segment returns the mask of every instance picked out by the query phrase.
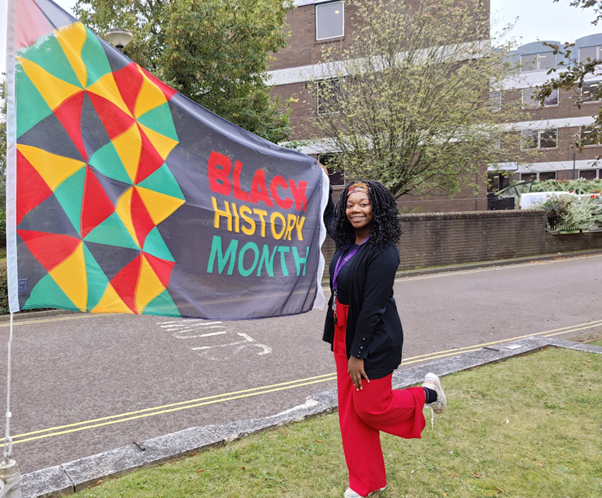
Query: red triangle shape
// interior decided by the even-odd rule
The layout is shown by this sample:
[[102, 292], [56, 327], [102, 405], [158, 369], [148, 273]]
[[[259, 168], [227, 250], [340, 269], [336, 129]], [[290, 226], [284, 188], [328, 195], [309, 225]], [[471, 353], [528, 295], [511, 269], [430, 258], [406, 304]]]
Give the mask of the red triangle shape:
[[142, 145], [140, 159], [135, 181], [136, 185], [141, 182], [160, 168], [164, 163], [163, 159], [156, 150], [151, 142], [139, 125], [138, 124], [142, 140]]
[[80, 239], [65, 235], [53, 234], [35, 231], [17, 230], [18, 235], [22, 238], [28, 248], [33, 255], [44, 267], [49, 272], [73, 253], [81, 241]]
[[81, 133], [81, 115], [83, 100], [85, 92], [83, 91], [76, 94], [61, 104], [58, 108], [54, 110], [54, 113], [61, 123], [84, 159], [87, 160], [87, 154]]
[[172, 270], [175, 265], [175, 262], [173, 262], [161, 259], [147, 253], [144, 253], [144, 256], [152, 268], [164, 287], [168, 286]]
[[138, 69], [137, 64], [132, 62], [125, 67], [113, 73], [114, 78], [124, 101], [133, 116], [134, 114], [135, 104], [143, 84], [143, 76]]
[[131, 204], [131, 210], [132, 220], [139, 246], [143, 247], [146, 238], [148, 234], [155, 226], [155, 225], [151, 217], [136, 188], [133, 189]]
[[111, 140], [119, 136], [129, 129], [135, 121], [133, 118], [125, 113], [115, 105], [106, 99], [90, 92], [86, 92], [90, 99]]
[[139, 255], [119, 272], [115, 276], [111, 281], [112, 286], [120, 297], [133, 313], [137, 313], [135, 302], [135, 295], [140, 273], [142, 261], [142, 256]]
[[166, 84], [157, 78], [145, 69], [141, 68], [144, 73], [153, 83], [159, 87], [164, 94], [167, 100], [170, 100], [177, 92], [176, 90], [170, 87]]
[[52, 190], [48, 186], [41, 176], [20, 151], [17, 150], [17, 201], [16, 205], [17, 217], [17, 225], [20, 223], [25, 215], [44, 201], [52, 194]]
[[81, 235], [84, 239], [95, 227], [99, 225], [111, 215], [115, 211], [115, 207], [104, 190], [101, 184], [90, 167], [86, 165], [86, 174], [83, 199], [82, 203], [81, 226]]

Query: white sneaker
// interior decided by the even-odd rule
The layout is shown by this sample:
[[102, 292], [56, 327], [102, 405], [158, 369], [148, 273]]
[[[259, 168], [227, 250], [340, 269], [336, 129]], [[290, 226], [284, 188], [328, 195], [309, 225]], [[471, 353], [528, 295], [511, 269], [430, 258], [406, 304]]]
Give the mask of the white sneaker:
[[437, 401], [430, 403], [426, 404], [427, 407], [432, 409], [434, 413], [440, 414], [445, 410], [447, 403], [446, 397], [442, 388], [441, 382], [439, 378], [436, 374], [432, 373], [427, 373], [423, 382], [422, 387], [434, 390], [437, 394]]
[[[354, 491], [350, 488], [348, 488], [344, 494], [344, 498], [367, 498], [360, 495]], [[368, 496], [372, 496], [373, 494], [378, 492], [383, 491], [386, 489], [386, 484], [384, 487], [380, 489], [369, 494]]]

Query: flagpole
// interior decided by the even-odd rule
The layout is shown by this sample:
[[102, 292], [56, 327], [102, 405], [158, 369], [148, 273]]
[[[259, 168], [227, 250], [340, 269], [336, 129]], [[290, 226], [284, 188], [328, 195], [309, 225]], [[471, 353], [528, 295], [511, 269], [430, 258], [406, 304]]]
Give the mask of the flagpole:
[[8, 359], [6, 421], [6, 434], [4, 442], [4, 454], [5, 458], [0, 464], [0, 498], [21, 498], [20, 487], [21, 477], [17, 462], [12, 459], [12, 439], [10, 435], [10, 420], [12, 416], [10, 409], [11, 356], [13, 332], [13, 312], [19, 311], [18, 302], [18, 288], [16, 258], [16, 125], [16, 106], [15, 79], [16, 46], [15, 42], [16, 0], [7, 0], [7, 36], [6, 45], [7, 81], [7, 156], [6, 187], [6, 220], [8, 285], [10, 312], [10, 331], [8, 347]]
[[16, 0], [8, 0], [7, 7], [6, 73], [7, 97], [7, 143], [6, 198], [6, 233], [8, 292], [10, 312], [19, 312], [18, 291], [16, 219], [16, 190], [17, 162], [16, 136], [17, 130], [16, 101], [16, 77], [15, 73], [16, 59], [16, 35], [15, 31], [16, 21]]

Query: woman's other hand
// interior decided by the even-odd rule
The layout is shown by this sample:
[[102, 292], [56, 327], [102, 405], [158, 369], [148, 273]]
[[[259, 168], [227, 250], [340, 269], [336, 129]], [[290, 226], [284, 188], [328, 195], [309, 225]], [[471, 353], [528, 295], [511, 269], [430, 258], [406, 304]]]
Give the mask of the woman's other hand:
[[353, 356], [350, 356], [348, 363], [348, 372], [355, 387], [357, 391], [363, 390], [362, 381], [363, 377], [369, 384], [370, 380], [364, 370], [364, 360]]

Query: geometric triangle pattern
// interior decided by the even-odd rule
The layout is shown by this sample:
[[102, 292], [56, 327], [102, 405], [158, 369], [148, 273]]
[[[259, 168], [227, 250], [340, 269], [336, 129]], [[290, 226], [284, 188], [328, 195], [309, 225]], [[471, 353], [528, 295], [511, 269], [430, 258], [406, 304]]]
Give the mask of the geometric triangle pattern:
[[96, 36], [79, 21], [52, 31], [18, 50], [16, 70], [17, 160], [17, 232], [22, 243], [47, 273], [35, 282], [23, 309], [54, 307], [97, 313], [167, 314], [179, 317], [179, 312], [167, 289], [175, 262], [157, 226], [175, 213], [186, 202], [181, 189], [165, 161], [179, 141], [168, 103], [176, 92], [135, 63], [116, 64], [112, 48], [102, 44]]

